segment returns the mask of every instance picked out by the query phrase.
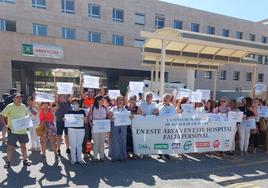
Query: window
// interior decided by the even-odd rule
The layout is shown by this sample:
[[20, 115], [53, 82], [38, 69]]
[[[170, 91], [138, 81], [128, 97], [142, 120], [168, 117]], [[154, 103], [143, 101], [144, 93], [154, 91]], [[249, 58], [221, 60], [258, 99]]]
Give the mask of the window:
[[62, 38], [66, 39], [70, 39], [75, 40], [76, 38], [76, 30], [71, 28], [62, 28]]
[[240, 78], [240, 72], [238, 71], [234, 71], [233, 74], [233, 80], [234, 80], [238, 81]]
[[183, 22], [179, 20], [174, 20], [174, 26], [172, 26], [176, 29], [183, 29]]
[[195, 80], [197, 78], [197, 74], [198, 74], [197, 70], [195, 70], [194, 75]]
[[0, 18], [0, 31], [9, 31], [16, 32], [16, 23], [15, 21], [7, 20], [1, 20]]
[[119, 35], [113, 35], [113, 45], [121, 46], [124, 45], [124, 37]]
[[89, 32], [89, 42], [97, 43], [101, 43], [101, 33], [97, 32]]
[[215, 27], [209, 26], [208, 25], [207, 32], [208, 34], [215, 35]]
[[264, 74], [263, 73], [259, 73], [258, 76], [258, 82], [264, 82]]
[[212, 71], [206, 71], [205, 74], [205, 79], [212, 79]]
[[252, 81], [252, 73], [251, 72], [247, 72], [246, 75], [246, 81], [250, 81], [248, 82]]
[[160, 29], [165, 27], [165, 16], [163, 15], [157, 14], [155, 17], [155, 28]]
[[32, 0], [32, 7], [46, 9], [46, 0]]
[[255, 41], [255, 34], [249, 34], [249, 40], [251, 41]]
[[140, 39], [135, 39], [134, 44], [135, 47], [142, 48], [144, 44], [144, 40]]
[[74, 14], [75, 12], [75, 4], [74, 0], [61, 0], [62, 6], [62, 12], [67, 13], [69, 13]]
[[0, 2], [11, 3], [13, 4], [17, 1], [15, 0], [0, 0]]
[[236, 34], [236, 38], [239, 39], [243, 39], [243, 32], [241, 32], [237, 31]]
[[220, 73], [220, 80], [226, 80], [227, 72], [226, 70], [221, 70]]
[[119, 22], [124, 22], [124, 11], [119, 9], [113, 9], [113, 20]]
[[194, 32], [199, 32], [199, 24], [195, 23], [192, 23], [191, 26], [191, 31]]
[[135, 16], [135, 24], [140, 25], [145, 25], [145, 14], [140, 13], [136, 13]]
[[90, 4], [88, 4], [88, 15], [89, 17], [100, 18], [101, 16], [100, 9], [100, 5]]
[[229, 37], [229, 30], [227, 29], [223, 29], [222, 32], [222, 36], [227, 37]]
[[262, 37], [261, 42], [263, 43], [267, 43], [267, 37], [263, 36]]
[[45, 25], [37, 24], [33, 24], [33, 35], [40, 36], [47, 36], [47, 26]]

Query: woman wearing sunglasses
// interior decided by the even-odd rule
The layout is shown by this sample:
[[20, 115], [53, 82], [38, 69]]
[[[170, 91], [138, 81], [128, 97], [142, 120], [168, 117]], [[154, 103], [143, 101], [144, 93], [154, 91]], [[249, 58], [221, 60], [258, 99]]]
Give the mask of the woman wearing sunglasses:
[[226, 97], [222, 97], [220, 101], [219, 102], [218, 108], [217, 106], [214, 110], [213, 109], [214, 113], [227, 113], [232, 110], [231, 109], [229, 106], [228, 98]]

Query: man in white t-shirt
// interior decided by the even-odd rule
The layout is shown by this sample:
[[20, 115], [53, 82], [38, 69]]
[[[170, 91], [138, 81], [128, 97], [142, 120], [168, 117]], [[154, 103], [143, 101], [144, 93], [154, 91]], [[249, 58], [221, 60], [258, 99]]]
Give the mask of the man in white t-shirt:
[[158, 110], [156, 105], [157, 104], [153, 102], [153, 94], [150, 92], [146, 94], [146, 101], [142, 102], [139, 107], [137, 113], [143, 115], [156, 115], [158, 114]]

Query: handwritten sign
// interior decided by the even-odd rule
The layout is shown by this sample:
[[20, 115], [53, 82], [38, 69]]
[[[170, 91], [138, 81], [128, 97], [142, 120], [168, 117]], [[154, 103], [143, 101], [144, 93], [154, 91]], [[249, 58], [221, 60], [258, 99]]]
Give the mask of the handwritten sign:
[[73, 83], [65, 82], [57, 82], [57, 93], [60, 94], [67, 94], [65, 95], [69, 94], [73, 94]]
[[228, 121], [231, 122], [241, 122], [243, 118], [243, 112], [239, 112], [232, 111], [228, 112]]
[[84, 127], [84, 115], [82, 114], [65, 114], [64, 117], [65, 123], [65, 127], [72, 127], [77, 128]]
[[114, 112], [114, 114], [113, 114], [115, 119], [114, 120], [114, 125], [117, 126], [126, 126], [131, 125], [131, 121], [129, 117], [130, 115], [130, 111], [122, 111], [118, 112]]
[[87, 75], [84, 75], [83, 78], [84, 79], [83, 86], [85, 88], [99, 89], [100, 79], [100, 77], [91, 76]]
[[195, 91], [198, 92], [202, 93], [202, 100], [205, 100], [206, 101], [211, 99], [211, 91], [209, 90], [205, 90], [199, 89]]
[[179, 91], [178, 91], [176, 99], [179, 99], [186, 98], [190, 97], [191, 91], [192, 90], [186, 89], [179, 89]]
[[129, 90], [134, 92], [143, 93], [144, 86], [144, 82], [136, 82], [130, 81], [129, 84]]
[[197, 102], [201, 102], [202, 100], [202, 93], [200, 92], [191, 92], [190, 99], [190, 101], [194, 103]]
[[108, 90], [108, 94], [110, 98], [111, 99], [115, 99], [119, 96], [121, 95], [120, 90]]
[[181, 104], [182, 113], [185, 114], [193, 114], [195, 112], [194, 107], [194, 105], [192, 104]]
[[102, 133], [111, 132], [111, 121], [107, 119], [103, 120], [93, 120], [93, 127], [92, 132], [95, 133]]
[[10, 122], [12, 122], [12, 127], [14, 131], [18, 131], [32, 127], [33, 127], [33, 123], [31, 117], [29, 116], [24, 117], [15, 119], [14, 119]]
[[35, 101], [38, 102], [48, 102], [50, 103], [55, 102], [55, 96], [53, 94], [41, 92], [36, 92]]
[[255, 88], [256, 92], [266, 92], [267, 90], [267, 86], [265, 84], [261, 84], [259, 83], [255, 85]]
[[258, 113], [259, 117], [268, 117], [268, 107], [261, 106], [263, 107], [260, 107], [256, 110], [258, 110]]

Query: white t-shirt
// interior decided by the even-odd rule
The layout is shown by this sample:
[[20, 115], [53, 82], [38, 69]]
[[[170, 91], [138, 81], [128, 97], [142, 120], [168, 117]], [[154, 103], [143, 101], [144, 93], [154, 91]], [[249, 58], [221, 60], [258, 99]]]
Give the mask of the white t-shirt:
[[154, 108], [155, 109], [157, 109], [156, 105], [157, 104], [153, 102], [151, 103], [150, 104], [145, 101], [146, 102], [142, 102], [139, 107], [144, 114], [147, 115], [153, 115]]
[[160, 116], [175, 115], [177, 114], [175, 107], [172, 105], [165, 105], [161, 104], [159, 107], [159, 114]]
[[[39, 113], [37, 109], [33, 107], [34, 108], [27, 107], [28, 114], [29, 114], [33, 122], [33, 127], [35, 127], [39, 125], [40, 123]], [[34, 111], [36, 114], [35, 116], [33, 113]]]

